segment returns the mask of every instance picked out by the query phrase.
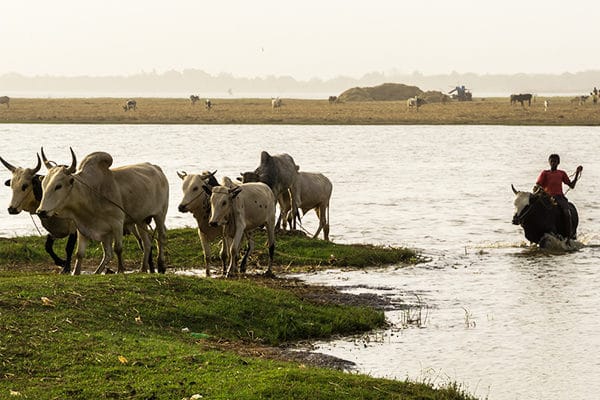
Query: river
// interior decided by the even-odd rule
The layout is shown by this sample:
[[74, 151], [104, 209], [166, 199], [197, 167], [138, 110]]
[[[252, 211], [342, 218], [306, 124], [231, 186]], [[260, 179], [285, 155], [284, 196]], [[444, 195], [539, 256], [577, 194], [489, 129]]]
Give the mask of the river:
[[[455, 381], [477, 396], [492, 399], [590, 399], [600, 393], [600, 360], [596, 353], [600, 340], [600, 276], [597, 270], [600, 251], [600, 160], [598, 156], [598, 127], [449, 126], [352, 126], [176, 125], [0, 125], [0, 155], [15, 165], [32, 167], [41, 144], [49, 158], [60, 163], [70, 163], [69, 145], [80, 158], [98, 149], [112, 153], [115, 166], [148, 160], [162, 166], [172, 185], [167, 227], [194, 226], [191, 215], [176, 212], [182, 189], [176, 171], [197, 172], [217, 169], [217, 175], [234, 177], [258, 165], [260, 151], [291, 154], [302, 170], [323, 172], [335, 184], [331, 204], [331, 240], [342, 243], [368, 243], [416, 248], [428, 261], [411, 267], [395, 266], [366, 271], [335, 270], [301, 276], [309, 282], [333, 285], [354, 293], [369, 292], [387, 296], [409, 308], [386, 312], [391, 329], [357, 338], [345, 338], [316, 345], [316, 350], [356, 362], [357, 370], [375, 376], [424, 381], [439, 385]], [[541, 170], [546, 168], [549, 153], [561, 153], [561, 167], [571, 174], [579, 163], [585, 167], [577, 188], [566, 193], [580, 211], [579, 241], [585, 246], [575, 253], [554, 254], [533, 249], [526, 243], [520, 227], [511, 224], [513, 194], [509, 185], [529, 191]], [[29, 215], [11, 216], [5, 211], [0, 212], [0, 237], [38, 233]], [[303, 219], [309, 232], [316, 228], [316, 218], [311, 213]], [[0, 190], [0, 205], [8, 205], [10, 194], [7, 188]]]

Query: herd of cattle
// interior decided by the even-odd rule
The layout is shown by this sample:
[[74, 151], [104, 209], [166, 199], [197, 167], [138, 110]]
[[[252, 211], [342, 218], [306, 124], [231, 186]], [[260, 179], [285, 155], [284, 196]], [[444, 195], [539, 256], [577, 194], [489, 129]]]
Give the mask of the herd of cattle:
[[[143, 252], [141, 272], [155, 272], [152, 256], [152, 240], [156, 234], [157, 250], [157, 271], [162, 274], [166, 271], [165, 250], [167, 242], [167, 230], [165, 224], [169, 200], [169, 183], [161, 168], [148, 162], [112, 168], [113, 157], [105, 152], [94, 152], [86, 156], [78, 166], [75, 154], [71, 148], [71, 165], [60, 165], [48, 159], [42, 148], [34, 168], [17, 167], [0, 157], [0, 161], [13, 175], [4, 183], [12, 189], [12, 196], [8, 210], [11, 215], [24, 211], [37, 215], [48, 232], [45, 249], [63, 273], [80, 274], [87, 245], [91, 239], [102, 243], [103, 257], [94, 273], [102, 273], [116, 253], [119, 272], [124, 272], [122, 255], [124, 234], [134, 234]], [[236, 181], [224, 176], [220, 184], [215, 177], [216, 171], [192, 175], [180, 170], [177, 174], [182, 181], [183, 198], [177, 209], [183, 213], [190, 212], [196, 220], [204, 258], [206, 276], [210, 275], [210, 243], [218, 238], [222, 239], [220, 255], [224, 276], [238, 273], [238, 261], [243, 238], [247, 241], [248, 246], [239, 264], [239, 270], [245, 273], [248, 257], [254, 247], [252, 232], [261, 226], [267, 230], [269, 259], [267, 274], [271, 274], [275, 247], [275, 231], [280, 225], [293, 227], [300, 218], [299, 209], [305, 214], [314, 209], [320, 221], [314, 239], [323, 231], [324, 239], [329, 241], [329, 205], [333, 187], [331, 181], [322, 174], [301, 171], [289, 154], [271, 155], [263, 150], [258, 168], [253, 171], [241, 173]], [[54, 240], [67, 237], [66, 256], [63, 260], [53, 250]], [[71, 272], [71, 259], [76, 244], [75, 266]], [[40, 174], [42, 161], [48, 171], [45, 176]], [[279, 220], [275, 219], [277, 203], [280, 209]]]

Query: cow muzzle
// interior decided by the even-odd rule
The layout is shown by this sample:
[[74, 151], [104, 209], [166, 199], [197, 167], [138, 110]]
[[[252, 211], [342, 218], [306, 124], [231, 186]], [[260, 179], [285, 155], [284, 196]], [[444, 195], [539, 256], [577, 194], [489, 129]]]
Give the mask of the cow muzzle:
[[178, 211], [182, 213], [184, 213], [188, 212], [187, 205], [183, 204], [180, 204], [178, 207]]
[[16, 208], [11, 206], [11, 207], [8, 208], [8, 213], [12, 215], [14, 215], [19, 214], [21, 210], [20, 210]]
[[512, 220], [512, 224], [516, 225], [520, 225], [521, 221], [521, 220], [518, 215], [518, 214], [515, 213]]
[[41, 218], [46, 218], [50, 216], [49, 212], [45, 210], [37, 210], [36, 214]]

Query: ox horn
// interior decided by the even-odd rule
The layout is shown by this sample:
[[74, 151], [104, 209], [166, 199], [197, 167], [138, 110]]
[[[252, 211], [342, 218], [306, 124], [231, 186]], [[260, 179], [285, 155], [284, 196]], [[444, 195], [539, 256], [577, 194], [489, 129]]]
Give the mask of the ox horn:
[[512, 190], [515, 195], [518, 193], [517, 189], [515, 188], [513, 184], [511, 184], [511, 186]]
[[37, 163], [36, 165], [32, 171], [33, 174], [37, 174], [41, 167], [41, 160], [39, 154], [36, 154], [37, 158]]
[[41, 154], [43, 162], [47, 169], [49, 169], [55, 166], [52, 162], [48, 160], [44, 152], [43, 147], [41, 147]]
[[206, 172], [208, 173], [201, 175], [202, 179], [207, 179], [211, 177], [214, 177], [215, 173], [216, 175], [217, 170], [216, 170], [212, 172]]
[[77, 161], [76, 158], [75, 154], [72, 148], [70, 146], [70, 150], [72, 158], [72, 162], [70, 166], [68, 168], [66, 172], [68, 173], [66, 174], [71, 174], [75, 172], [76, 170]]
[[177, 174], [179, 178], [183, 180], [187, 175], [188, 174], [184, 171], [177, 171]]
[[9, 171], [14, 172], [16, 168], [11, 164], [6, 161], [1, 157], [0, 156], [0, 160], [2, 163]]

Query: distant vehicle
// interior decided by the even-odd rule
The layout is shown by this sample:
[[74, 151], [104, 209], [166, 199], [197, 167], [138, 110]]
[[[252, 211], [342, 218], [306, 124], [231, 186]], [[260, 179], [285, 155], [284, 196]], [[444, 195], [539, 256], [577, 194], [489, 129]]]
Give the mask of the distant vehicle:
[[[469, 89], [466, 89], [464, 85], [460, 86], [457, 86], [452, 90], [447, 93], [451, 95], [452, 99], [456, 99], [459, 101], [472, 101], [472, 94]], [[455, 94], [453, 93], [456, 92]]]

